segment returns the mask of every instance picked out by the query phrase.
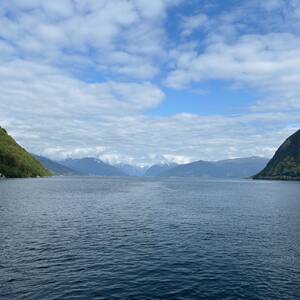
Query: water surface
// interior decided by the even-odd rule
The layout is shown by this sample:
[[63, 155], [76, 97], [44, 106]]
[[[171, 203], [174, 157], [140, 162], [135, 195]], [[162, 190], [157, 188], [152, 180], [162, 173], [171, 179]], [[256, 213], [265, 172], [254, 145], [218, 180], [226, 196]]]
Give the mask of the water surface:
[[196, 179], [79, 178], [70, 178], [7, 180], [0, 181], [0, 299], [185, 299], [300, 299], [300, 183], [293, 182], [243, 181], [204, 181]]

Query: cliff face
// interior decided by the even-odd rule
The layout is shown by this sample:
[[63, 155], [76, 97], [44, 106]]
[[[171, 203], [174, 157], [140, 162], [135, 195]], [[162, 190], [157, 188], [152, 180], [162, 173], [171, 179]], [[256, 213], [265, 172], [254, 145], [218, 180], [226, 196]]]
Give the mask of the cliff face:
[[277, 151], [274, 156], [263, 170], [253, 178], [256, 179], [285, 180], [300, 180], [300, 130], [299, 130], [291, 136], [281, 145]]
[[7, 134], [6, 130], [0, 127], [0, 174], [8, 178], [15, 178], [36, 177], [40, 177], [51, 176], [51, 173], [46, 169], [37, 161], [24, 149], [19, 145], [18, 145], [12, 137]]

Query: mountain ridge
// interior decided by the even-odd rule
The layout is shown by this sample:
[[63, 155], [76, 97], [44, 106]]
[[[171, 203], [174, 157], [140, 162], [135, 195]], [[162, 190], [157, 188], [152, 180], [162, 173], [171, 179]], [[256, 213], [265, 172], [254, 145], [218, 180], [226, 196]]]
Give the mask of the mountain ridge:
[[81, 173], [82, 175], [89, 176], [126, 176], [126, 174], [120, 170], [118, 168], [108, 164], [99, 159], [91, 157], [85, 157], [87, 158], [75, 159], [68, 159], [60, 161], [58, 162], [61, 164], [76, 171]]
[[284, 141], [284, 142], [278, 149], [272, 158], [264, 169], [253, 177], [253, 179], [276, 180], [300, 180], [300, 130], [298, 130]]
[[144, 175], [146, 177], [154, 177], [158, 176], [163, 172], [173, 168], [174, 167], [178, 166], [178, 164], [174, 163], [166, 163], [164, 164], [157, 164], [153, 165], [147, 169], [147, 170]]
[[174, 163], [153, 165], [147, 169], [143, 175], [143, 168], [127, 164], [122, 164], [110, 165], [96, 158], [91, 157], [76, 159], [68, 159], [58, 162], [62, 165], [67, 167], [84, 176], [123, 176], [146, 177], [192, 177], [215, 178], [250, 178], [255, 174], [265, 167], [269, 159], [260, 157], [252, 157], [231, 159], [227, 159], [218, 161], [206, 161], [200, 160], [198, 161], [180, 165]]
[[45, 168], [29, 153], [14, 140], [7, 132], [4, 128], [0, 127], [0, 175], [9, 178], [16, 178], [39, 177], [45, 177], [53, 175]]
[[159, 176], [164, 177], [192, 177], [215, 178], [233, 179], [244, 178], [248, 178], [252, 176], [264, 168], [268, 161], [268, 158], [256, 157], [249, 157], [247, 158], [243, 158], [231, 159], [216, 161], [205, 161], [201, 160], [193, 162], [187, 164], [179, 165], [166, 171], [161, 173]]
[[53, 173], [53, 175], [58, 176], [76, 176], [81, 175], [80, 172], [78, 172], [57, 162], [50, 159], [46, 157], [34, 154], [31, 155], [38, 161], [47, 169]]

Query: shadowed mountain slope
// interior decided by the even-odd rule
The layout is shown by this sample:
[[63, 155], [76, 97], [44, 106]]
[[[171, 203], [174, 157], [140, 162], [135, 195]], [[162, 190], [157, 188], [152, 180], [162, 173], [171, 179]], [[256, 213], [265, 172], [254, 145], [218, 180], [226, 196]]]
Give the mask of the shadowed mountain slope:
[[213, 162], [205, 161], [199, 161], [177, 166], [161, 173], [160, 176], [165, 177], [192, 177], [215, 178], [223, 178], [234, 179], [251, 177], [255, 174], [260, 170], [266, 166], [268, 159], [264, 158], [256, 157], [250, 157], [248, 158], [242, 158], [225, 160]]
[[263, 170], [254, 177], [254, 179], [260, 179], [283, 180], [300, 180], [300, 130], [299, 130], [288, 138], [279, 148], [276, 152], [274, 156]]

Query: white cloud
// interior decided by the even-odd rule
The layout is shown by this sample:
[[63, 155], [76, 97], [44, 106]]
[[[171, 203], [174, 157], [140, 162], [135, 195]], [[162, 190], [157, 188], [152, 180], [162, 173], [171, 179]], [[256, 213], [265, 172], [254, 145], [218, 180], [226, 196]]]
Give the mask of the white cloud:
[[[200, 14], [185, 18], [182, 27], [185, 44], [174, 41], [177, 45], [170, 52], [164, 24], [169, 9], [182, 1], [158, 0], [154, 1], [142, 0], [70, 0], [56, 1], [28, 0], [3, 0], [0, 5], [0, 123], [29, 151], [56, 159], [71, 157], [95, 156], [111, 163], [130, 163], [143, 165], [154, 163], [171, 162], [184, 163], [199, 159], [210, 160], [254, 155], [271, 156], [280, 143], [295, 130], [300, 121], [299, 112], [299, 62], [300, 40], [296, 31], [297, 17], [296, 2], [292, 1], [293, 13], [284, 11], [285, 15], [290, 14], [283, 27], [291, 30], [278, 30], [279, 22], [269, 23], [270, 14], [282, 8], [271, 0], [262, 9], [267, 12], [267, 29], [263, 28], [260, 20], [255, 23], [260, 28], [254, 34], [248, 25], [238, 21], [244, 16], [240, 11], [214, 18]], [[164, 61], [173, 67], [167, 79], [168, 85], [176, 88], [208, 80], [225, 80], [240, 86], [248, 86], [260, 92], [260, 100], [243, 114], [227, 116], [215, 115], [206, 116], [182, 113], [163, 117], [154, 117], [147, 113], [161, 104], [165, 96], [158, 83]], [[194, 30], [201, 30], [204, 25], [207, 36], [202, 40], [192, 40]], [[203, 95], [203, 90], [192, 87], [193, 91]]]
[[182, 35], [184, 36], [188, 36], [192, 34], [195, 30], [199, 29], [205, 25], [208, 20], [208, 16], [202, 13], [192, 16], [183, 18], [182, 29]]
[[238, 7], [231, 12], [209, 19], [203, 40], [199, 46], [199, 41], [191, 40], [185, 44], [180, 45], [170, 53], [173, 60], [173, 65], [165, 81], [166, 85], [172, 88], [186, 88], [195, 83], [200, 83], [212, 80], [218, 80], [230, 83], [233, 87], [250, 88], [259, 93], [260, 100], [252, 106], [252, 110], [267, 111], [300, 110], [300, 78], [299, 74], [300, 62], [300, 31], [293, 25], [300, 24], [300, 5], [299, 1], [268, 0], [270, 1], [254, 1]]
[[79, 118], [100, 113], [108, 115], [113, 114], [138, 112], [155, 107], [163, 100], [164, 95], [159, 88], [150, 83], [123, 83], [110, 81], [102, 83], [86, 83], [71, 77], [59, 70], [49, 66], [24, 61], [4, 62], [0, 67], [0, 100], [1, 98], [0, 106], [1, 110], [17, 114], [27, 113], [32, 115], [36, 114], [46, 116], [56, 116], [61, 117], [73, 115]]
[[94, 116], [87, 115], [87, 119], [77, 118], [72, 114], [61, 117], [51, 116], [46, 117], [38, 114], [33, 115], [25, 111], [22, 116], [17, 119], [8, 118], [1, 109], [0, 118], [6, 120], [5, 126], [22, 145], [32, 152], [45, 155], [55, 159], [70, 157], [79, 157], [94, 156], [112, 163], [131, 163], [139, 165], [170, 162], [187, 162], [197, 160], [212, 160], [256, 155], [270, 157], [283, 140], [297, 129], [300, 120], [299, 113], [292, 116], [286, 113], [272, 114], [261, 114], [255, 113], [238, 116], [203, 116], [188, 114], [181, 114], [173, 116], [160, 118], [147, 117], [140, 114], [112, 116], [98, 113]]
[[90, 157], [95, 157], [95, 158], [99, 157], [108, 150], [104, 147], [98, 146], [94, 147], [79, 147], [68, 150], [64, 148], [60, 147], [54, 147], [48, 148], [44, 150], [43, 154], [47, 156], [52, 157], [59, 159], [75, 158]]
[[164, 155], [163, 156], [163, 157], [166, 161], [170, 163], [183, 164], [189, 163], [191, 162], [191, 158], [187, 156], [182, 155], [166, 154]]
[[[16, 56], [20, 55], [26, 59], [34, 60], [41, 59], [46, 60], [52, 64], [72, 63], [74, 57], [81, 57], [81, 64], [97, 70], [106, 71], [107, 74], [118, 74], [140, 79], [150, 79], [159, 73], [159, 63], [165, 52], [165, 29], [161, 26], [169, 7], [177, 5], [180, 1], [173, 1], [159, 0], [152, 2], [141, 0], [99, 0], [86, 0], [74, 1], [66, 0], [44, 1], [40, 0], [32, 1], [4, 0], [0, 5], [0, 10], [2, 14], [0, 21], [0, 37], [13, 46]], [[118, 62], [116, 58], [121, 53], [129, 59]], [[78, 59], [74, 62], [79, 64]]]
[[197, 53], [191, 49], [189, 52], [181, 51], [176, 52], [177, 68], [170, 75], [168, 79], [169, 86], [180, 87], [195, 81], [203, 81], [213, 79], [230, 80], [238, 82], [242, 82], [257, 86], [267, 84], [266, 88], [271, 89], [275, 89], [278, 85], [279, 81], [286, 84], [298, 82], [298, 70], [300, 63], [300, 59], [298, 54], [300, 49], [300, 37], [288, 34], [272, 34], [268, 35], [247, 35], [243, 36], [234, 43], [214, 43], [208, 46], [203, 53]]

